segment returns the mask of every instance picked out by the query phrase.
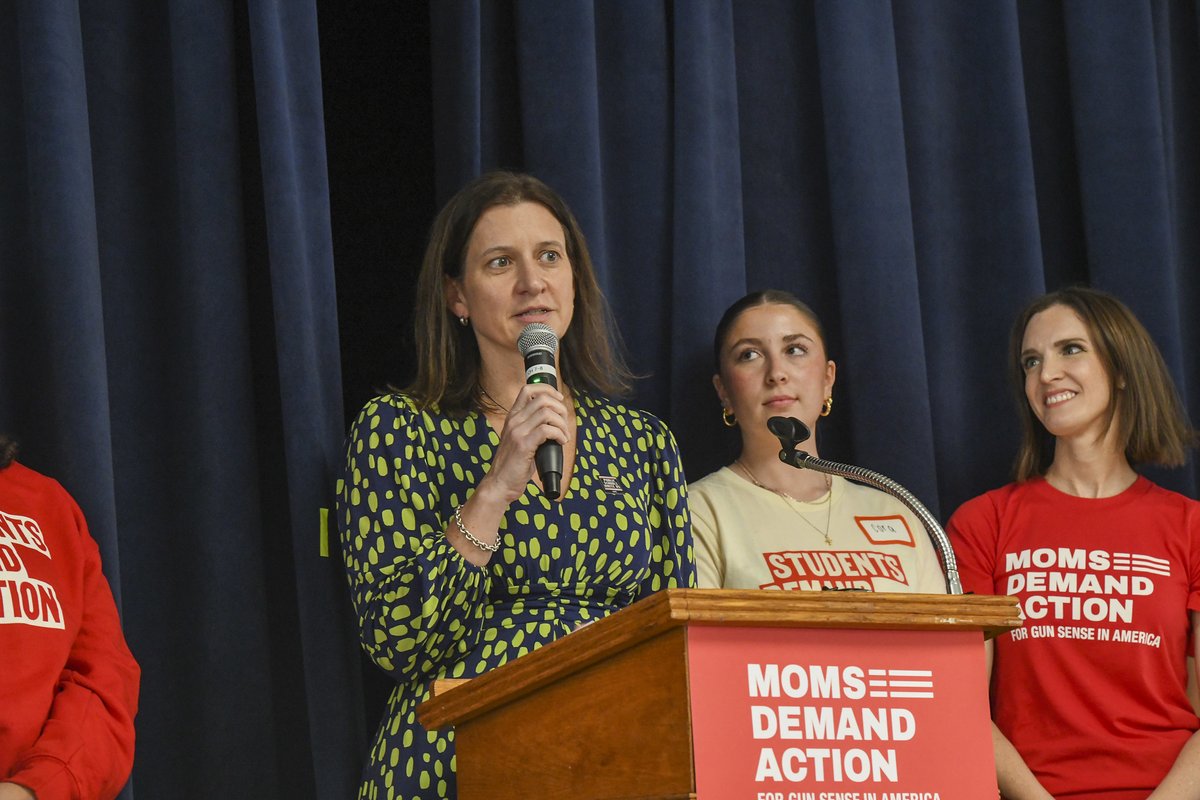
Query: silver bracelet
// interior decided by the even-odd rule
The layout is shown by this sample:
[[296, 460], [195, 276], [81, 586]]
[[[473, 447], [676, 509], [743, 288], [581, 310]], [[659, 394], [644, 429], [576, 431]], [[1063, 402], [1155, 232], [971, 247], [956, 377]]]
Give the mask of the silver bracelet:
[[499, 538], [499, 534], [495, 544], [486, 544], [475, 536], [466, 528], [461, 515], [462, 505], [458, 505], [454, 511], [454, 521], [465, 539], [471, 544], [480, 549], [494, 553], [500, 549]]

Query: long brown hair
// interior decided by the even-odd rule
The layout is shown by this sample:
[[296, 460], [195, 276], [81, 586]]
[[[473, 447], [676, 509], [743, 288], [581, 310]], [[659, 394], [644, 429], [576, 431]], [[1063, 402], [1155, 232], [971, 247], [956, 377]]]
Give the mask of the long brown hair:
[[436, 404], [447, 413], [460, 414], [479, 406], [480, 355], [472, 329], [458, 324], [446, 304], [445, 279], [461, 280], [469, 240], [480, 217], [492, 207], [533, 201], [545, 207], [562, 225], [568, 258], [572, 266], [576, 302], [571, 325], [562, 338], [559, 356], [563, 382], [577, 390], [613, 396], [626, 394], [633, 377], [622, 356], [620, 342], [606, 301], [599, 287], [583, 233], [565, 201], [543, 182], [527, 174], [499, 171], [484, 174], [465, 186], [446, 204], [433, 223], [417, 286], [414, 317], [417, 364], [415, 381], [406, 389], [422, 409]]
[[1165, 362], [1146, 329], [1127, 306], [1108, 293], [1086, 287], [1071, 287], [1041, 296], [1029, 304], [1018, 317], [1010, 334], [1009, 369], [1016, 395], [1022, 427], [1022, 441], [1013, 471], [1018, 482], [1045, 473], [1053, 460], [1054, 439], [1033, 413], [1025, 393], [1025, 373], [1020, 362], [1024, 333], [1033, 316], [1056, 305], [1074, 310], [1087, 328], [1096, 353], [1108, 376], [1112, 401], [1107, 425], [1116, 425], [1119, 444], [1130, 464], [1150, 463], [1177, 467], [1185, 462], [1188, 448], [1196, 445], [1196, 432], [1187, 418]]

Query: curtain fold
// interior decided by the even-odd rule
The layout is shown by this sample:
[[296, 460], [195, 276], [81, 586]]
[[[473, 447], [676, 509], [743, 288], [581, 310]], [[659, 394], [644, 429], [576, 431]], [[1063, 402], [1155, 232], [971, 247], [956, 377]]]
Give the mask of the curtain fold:
[[[839, 410], [848, 408], [856, 423], [851, 440], [857, 462], [891, 465], [883, 473], [911, 475], [906, 485], [931, 508], [937, 506], [937, 491], [927, 466], [933, 463], [931, 400], [923, 376], [929, 371], [921, 331], [924, 324], [916, 250], [916, 210], [905, 153], [913, 150], [905, 123], [895, 19], [887, 8], [864, 19], [858, 6], [829, 3], [816, 7], [817, 46], [825, 114], [826, 155], [829, 166], [829, 202], [838, 213], [831, 215], [835, 250], [823, 273], [808, 278], [816, 284], [834, 278], [844, 334], [843, 381], [834, 390]], [[904, 424], [906, 447], [897, 452], [894, 435], [883, 435], [873, 420], [882, 417]], [[848, 329], [866, 325], [876, 328], [874, 336], [850, 335]], [[876, 323], [867, 322], [869, 309], [881, 315]], [[886, 386], [886, 405], [880, 404], [879, 386]], [[889, 336], [878, 336], [884, 324], [893, 329]]]
[[[308, 728], [313, 785], [319, 797], [342, 798], [357, 781], [366, 744], [366, 722], [359, 701], [362, 689], [355, 624], [348, 606], [334, 520], [328, 519], [327, 558], [317, 558], [321, 508], [333, 509], [333, 481], [342, 464], [342, 408], [332, 247], [322, 100], [315, 9], [290, 2], [265, 2], [250, 6], [250, 39], [254, 62], [254, 85], [267, 259], [270, 273], [270, 307], [273, 313], [278, 390], [278, 414], [285, 478], [287, 538], [279, 543], [277, 558], [292, 566], [297, 594], [288, 596], [284, 611], [299, 610], [299, 659], [303, 668], [303, 704], [295, 703], [296, 695], [280, 698]], [[309, 767], [286, 758], [279, 764], [281, 772]]]
[[[724, 0], [709, 0], [673, 10], [670, 36], [684, 46], [665, 49], [672, 54], [674, 80], [669, 101], [673, 123], [668, 130], [655, 133], [666, 137], [672, 151], [668, 177], [671, 195], [669, 292], [658, 298], [656, 312], [630, 319], [619, 297], [611, 298], [623, 330], [645, 331], [656, 320], [669, 334], [670, 349], [666, 361], [652, 371], [656, 381], [666, 381], [667, 404], [660, 409], [680, 441], [709, 441], [719, 421], [720, 407], [707, 376], [712, 372], [711, 338], [713, 326], [724, 308], [743, 293], [740, 288], [747, 278], [744, 229], [745, 212], [742, 188], [742, 162], [738, 145], [742, 124], [736, 68], [733, 4]], [[610, 261], [600, 268], [617, 272], [616, 265]], [[688, 464], [688, 479], [701, 476]], [[604, 51], [617, 44], [609, 41]]]
[[[1124, 298], [1154, 336], [1173, 375], [1184, 376], [1179, 387], [1186, 402], [1196, 367], [1184, 372], [1184, 353], [1194, 350], [1195, 339], [1184, 339], [1181, 315], [1195, 308], [1196, 295], [1182, 296], [1181, 273], [1195, 273], [1196, 261], [1182, 263], [1177, 249], [1181, 239], [1196, 242], [1195, 224], [1185, 223], [1172, 212], [1172, 205], [1183, 199], [1178, 195], [1197, 196], [1196, 173], [1180, 175], [1177, 160], [1168, 158], [1169, 131], [1177, 115], [1196, 119], [1196, 95], [1183, 105], [1173, 103], [1171, 73], [1160, 68], [1172, 46], [1172, 25], [1187, 24], [1192, 34], [1189, 41], [1177, 42], [1195, 55], [1196, 5], [1189, 16], [1168, 20], [1183, 4], [1131, 4], [1104, 2], [1100, 15], [1092, 4], [1066, 2], [1063, 8], [1068, 45], [1068, 62], [1083, 203], [1084, 231], [1091, 280]], [[1194, 463], [1182, 474], [1155, 474], [1174, 488], [1195, 489]]]
[[[10, 402], [28, 417], [39, 417], [42, 428], [61, 430], [63, 440], [78, 443], [78, 447], [54, 446], [48, 457], [99, 478], [84, 494], [94, 512], [88, 523], [100, 531], [101, 552], [115, 574], [119, 574], [119, 556], [115, 541], [116, 517], [112, 480], [113, 451], [102, 303], [92, 159], [89, 144], [87, 96], [66, 89], [80, 84], [85, 70], [79, 14], [70, 6], [56, 6], [36, 15], [10, 5], [6, 27], [17, 34], [6, 68], [12, 77], [7, 107], [13, 113], [5, 125], [4, 146], [10, 164], [3, 241], [5, 266], [0, 292], [5, 299], [3, 360], [15, 387], [29, 378], [25, 367], [30, 332], [48, 328], [59, 332], [36, 357], [44, 363], [39, 370], [49, 392], [60, 398], [94, 398], [98, 412], [91, 416], [74, 415], [65, 407], [47, 409], [35, 395], [10, 391]], [[61, 58], [46, 60], [43, 53], [61, 51]]]

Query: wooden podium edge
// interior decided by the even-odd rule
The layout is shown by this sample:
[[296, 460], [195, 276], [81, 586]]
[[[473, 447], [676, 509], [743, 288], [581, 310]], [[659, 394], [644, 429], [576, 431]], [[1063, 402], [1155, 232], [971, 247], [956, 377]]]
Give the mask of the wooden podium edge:
[[873, 628], [901, 630], [980, 630], [987, 639], [1022, 625], [1015, 598], [1008, 596], [834, 592], [697, 589], [667, 589], [459, 686], [439, 681], [436, 694], [417, 708], [418, 721], [429, 730], [466, 721], [535, 690], [539, 686], [565, 677], [668, 630], [688, 624], [745, 627]]

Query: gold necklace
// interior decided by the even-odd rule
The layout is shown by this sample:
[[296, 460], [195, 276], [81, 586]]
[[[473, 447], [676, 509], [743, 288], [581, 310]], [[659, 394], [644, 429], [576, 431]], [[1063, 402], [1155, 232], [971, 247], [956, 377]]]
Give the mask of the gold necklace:
[[826, 498], [824, 502], [827, 506], [825, 526], [824, 530], [819, 528], [792, 504], [803, 502], [780, 490], [762, 484], [740, 457], [735, 461], [754, 485], [760, 488], [778, 495], [793, 512], [818, 533], [822, 536], [828, 546], [832, 546], [833, 542], [829, 532], [832, 504], [831, 479], [829, 475], [825, 475]]

